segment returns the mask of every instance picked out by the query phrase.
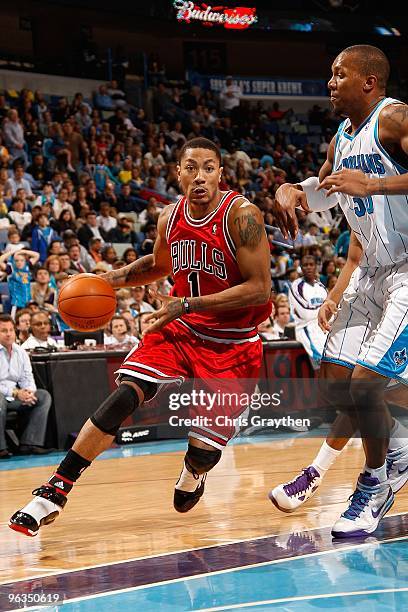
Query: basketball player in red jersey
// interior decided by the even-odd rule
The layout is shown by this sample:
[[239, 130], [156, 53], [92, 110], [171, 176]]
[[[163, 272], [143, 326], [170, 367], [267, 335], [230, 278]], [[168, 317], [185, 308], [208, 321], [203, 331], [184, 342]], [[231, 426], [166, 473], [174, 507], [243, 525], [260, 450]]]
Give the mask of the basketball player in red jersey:
[[[235, 191], [221, 192], [219, 188], [222, 172], [220, 151], [212, 142], [204, 138], [196, 138], [187, 142], [182, 149], [178, 168], [179, 180], [184, 195], [177, 203], [166, 207], [158, 220], [158, 234], [153, 253], [117, 270], [104, 274], [105, 279], [115, 288], [143, 285], [173, 275], [176, 296], [160, 296], [162, 307], [150, 316], [154, 319], [140, 344], [128, 354], [119, 370], [119, 386], [103, 403], [83, 427], [76, 441], [48, 482], [33, 491], [34, 499], [10, 518], [10, 528], [30, 536], [36, 535], [40, 527], [53, 521], [66, 504], [67, 495], [80, 475], [100, 453], [109, 448], [120, 425], [144, 401], [154, 397], [158, 384], [180, 382], [187, 378], [196, 379], [211, 387], [211, 380], [223, 379], [228, 390], [233, 382], [238, 389], [243, 379], [258, 379], [262, 355], [262, 344], [257, 332], [257, 325], [269, 316], [271, 283], [269, 250], [261, 211]], [[206, 475], [219, 461], [224, 447], [235, 432], [235, 427], [212, 425], [208, 427], [194, 427], [189, 433], [189, 442], [183, 468], [175, 489], [174, 506], [178, 512], [187, 512], [198, 502], [203, 493]], [[230, 409], [229, 415], [235, 419], [244, 409], [241, 405]]]

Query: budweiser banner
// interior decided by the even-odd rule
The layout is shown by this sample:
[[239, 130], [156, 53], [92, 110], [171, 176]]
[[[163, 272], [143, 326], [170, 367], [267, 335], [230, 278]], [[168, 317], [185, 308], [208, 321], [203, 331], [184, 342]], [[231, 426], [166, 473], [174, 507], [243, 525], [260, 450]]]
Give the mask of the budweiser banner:
[[173, 5], [177, 12], [176, 17], [179, 22], [191, 23], [196, 21], [201, 22], [202, 25], [210, 27], [217, 25], [221, 25], [228, 29], [234, 29], [241, 30], [246, 29], [257, 22], [256, 8], [240, 7], [211, 6], [205, 3], [201, 3], [197, 4], [188, 0], [173, 0]]

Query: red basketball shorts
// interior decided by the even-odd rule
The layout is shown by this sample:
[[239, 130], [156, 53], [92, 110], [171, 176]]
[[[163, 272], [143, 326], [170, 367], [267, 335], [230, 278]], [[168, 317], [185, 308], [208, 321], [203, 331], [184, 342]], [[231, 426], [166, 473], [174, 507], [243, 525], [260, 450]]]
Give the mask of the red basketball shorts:
[[192, 381], [196, 392], [189, 407], [189, 417], [194, 420], [189, 435], [222, 449], [239, 430], [239, 418], [248, 410], [248, 400], [258, 380], [262, 359], [262, 343], [260, 339], [240, 344], [230, 343], [222, 343], [201, 339], [177, 321], [173, 321], [160, 331], [146, 334], [138, 346], [129, 352], [117, 373], [161, 384], [166, 383], [182, 383], [188, 379]]

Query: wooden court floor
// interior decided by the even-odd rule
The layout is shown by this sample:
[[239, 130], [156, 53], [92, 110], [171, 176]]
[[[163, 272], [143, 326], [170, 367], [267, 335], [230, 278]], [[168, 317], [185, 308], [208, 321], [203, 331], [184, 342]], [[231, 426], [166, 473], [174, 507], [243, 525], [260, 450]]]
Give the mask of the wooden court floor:
[[[98, 460], [83, 475], [70, 496], [65, 510], [54, 524], [43, 528], [36, 538], [28, 538], [11, 531], [7, 526], [8, 517], [29, 500], [32, 489], [46, 481], [52, 471], [49, 466], [0, 472], [0, 583], [58, 573], [63, 571], [171, 552], [204, 547], [275, 534], [284, 534], [331, 526], [345, 506], [363, 462], [362, 448], [351, 447], [346, 449], [329, 472], [316, 496], [295, 514], [281, 514], [267, 499], [268, 490], [280, 482], [287, 480], [311, 461], [323, 439], [290, 439], [236, 445], [228, 447], [220, 463], [208, 477], [205, 494], [196, 508], [182, 516], [172, 509], [173, 488], [179, 473], [184, 452], [172, 452], [152, 455]], [[408, 486], [398, 494], [390, 515], [408, 512]]]

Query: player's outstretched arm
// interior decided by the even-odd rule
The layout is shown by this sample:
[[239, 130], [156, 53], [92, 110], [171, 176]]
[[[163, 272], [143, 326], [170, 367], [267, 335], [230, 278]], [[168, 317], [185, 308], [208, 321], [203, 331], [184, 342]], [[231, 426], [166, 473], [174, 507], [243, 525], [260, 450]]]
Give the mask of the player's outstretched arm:
[[[267, 303], [270, 297], [271, 285], [270, 260], [270, 253], [262, 215], [259, 209], [254, 205], [246, 201], [236, 204], [229, 216], [228, 224], [230, 233], [236, 248], [236, 256], [239, 269], [243, 280], [241, 284], [211, 295], [188, 298], [188, 312], [211, 311], [212, 312], [230, 310]], [[147, 329], [146, 333], [157, 331], [176, 318], [187, 313], [187, 309], [183, 303], [185, 299], [159, 295], [163, 305], [160, 310], [146, 317], [146, 321], [155, 320]]]
[[151, 283], [169, 275], [172, 270], [170, 254], [166, 239], [166, 230], [168, 218], [174, 207], [173, 205], [168, 205], [160, 214], [157, 227], [158, 233], [154, 246], [153, 254], [142, 257], [134, 262], [122, 268], [105, 273], [101, 275], [112, 287], [117, 288], [142, 285]]
[[363, 252], [362, 247], [354, 231], [351, 231], [350, 242], [346, 263], [341, 271], [334, 288], [329, 293], [326, 299], [319, 309], [318, 316], [318, 321], [320, 328], [324, 331], [330, 331], [331, 327], [329, 323], [331, 317], [337, 313], [337, 308], [348, 285], [352, 274], [360, 263]]
[[[360, 170], [345, 169], [333, 173], [321, 182], [320, 187], [328, 190], [326, 194], [342, 193], [363, 198], [373, 195], [403, 195], [408, 194], [408, 173], [395, 176], [386, 176], [371, 177]], [[406, 158], [408, 163], [408, 106], [404, 104], [389, 104], [381, 112], [379, 118], [379, 140], [382, 145], [392, 157], [397, 159]]]
[[282, 232], [283, 236], [288, 239], [289, 233], [294, 239], [298, 232], [298, 222], [296, 212], [296, 208], [300, 208], [307, 212], [328, 210], [337, 204], [337, 199], [333, 198], [331, 199], [327, 198], [325, 193], [318, 191], [319, 182], [331, 173], [334, 160], [335, 138], [333, 138], [329, 146], [327, 154], [327, 158], [319, 172], [319, 179], [316, 177], [312, 177], [298, 184], [285, 183], [279, 187], [276, 193], [272, 210], [276, 223]]

